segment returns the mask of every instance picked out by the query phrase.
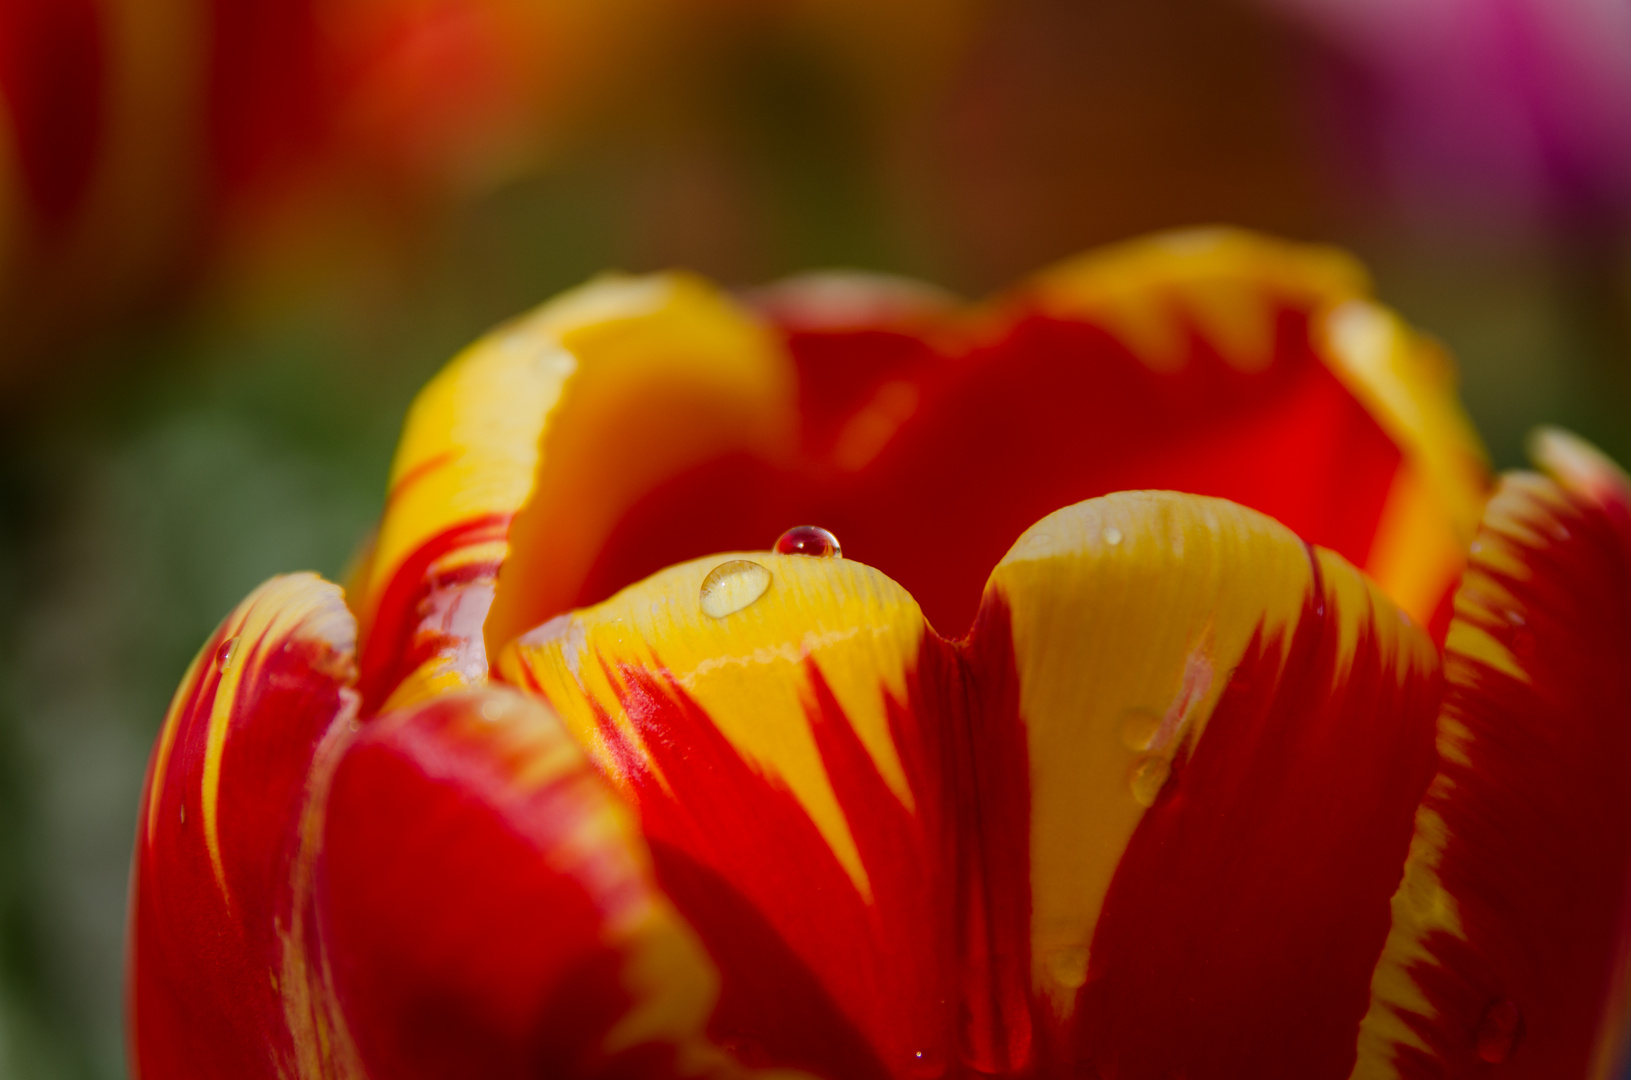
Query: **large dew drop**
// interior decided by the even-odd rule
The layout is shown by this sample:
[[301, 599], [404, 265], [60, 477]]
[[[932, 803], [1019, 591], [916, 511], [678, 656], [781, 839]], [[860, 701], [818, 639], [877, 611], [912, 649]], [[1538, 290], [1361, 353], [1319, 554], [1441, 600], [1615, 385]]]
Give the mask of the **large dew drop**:
[[788, 529], [777, 540], [774, 547], [776, 553], [786, 555], [802, 555], [827, 558], [842, 558], [841, 547], [837, 538], [832, 532], [818, 526], [804, 525]]
[[758, 563], [748, 560], [732, 560], [715, 567], [703, 580], [700, 591], [700, 605], [705, 614], [714, 618], [722, 618], [746, 608], [760, 598], [769, 587], [771, 580], [771, 571]]

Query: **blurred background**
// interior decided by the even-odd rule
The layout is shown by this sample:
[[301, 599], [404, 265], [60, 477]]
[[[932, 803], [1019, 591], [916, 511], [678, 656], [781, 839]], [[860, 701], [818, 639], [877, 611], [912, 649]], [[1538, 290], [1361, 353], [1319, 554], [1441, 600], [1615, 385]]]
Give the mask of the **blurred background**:
[[274, 572], [311, 568], [335, 576], [378, 510], [396, 429], [415, 387], [484, 328], [606, 268], [693, 267], [736, 286], [819, 265], [916, 274], [973, 297], [1079, 249], [1160, 227], [1225, 221], [1350, 247], [1372, 266], [1382, 297], [1449, 343], [1461, 361], [1465, 398], [1499, 465], [1519, 464], [1524, 431], [1539, 421], [1565, 422], [1631, 462], [1631, 6], [1617, 0], [322, 0], [0, 0], [0, 1078], [119, 1078], [124, 893], [140, 775], [170, 692], [205, 634], [251, 587]]

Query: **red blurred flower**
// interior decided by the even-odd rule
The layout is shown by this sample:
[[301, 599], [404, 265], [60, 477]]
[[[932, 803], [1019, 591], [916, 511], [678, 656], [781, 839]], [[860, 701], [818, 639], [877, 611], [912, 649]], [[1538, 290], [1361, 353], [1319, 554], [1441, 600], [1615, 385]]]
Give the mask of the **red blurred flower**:
[[331, 256], [338, 232], [350, 257], [408, 231], [432, 209], [513, 176], [553, 151], [576, 128], [644, 95], [668, 105], [709, 76], [710, 50], [745, 25], [760, 25], [814, 44], [874, 96], [922, 80], [955, 45], [971, 0], [913, 2], [885, 21], [856, 0], [820, 0], [791, 6], [676, 0], [213, 0], [193, 4], [163, 0], [8, 0], [0, 5], [0, 381], [28, 376], [25, 360], [72, 343], [154, 301], [226, 252], [244, 262], [274, 263], [309, 245]]
[[[131, 939], [132, 1062], [140, 1076], [691, 1076], [789, 1069], [838, 1078], [947, 1076], [1308, 1077], [1464, 1075], [1603, 1076], [1623, 1058], [1630, 809], [1616, 791], [1631, 747], [1625, 655], [1631, 631], [1631, 486], [1607, 460], [1560, 433], [1536, 443], [1547, 474], [1488, 479], [1439, 352], [1365, 297], [1363, 274], [1341, 254], [1213, 231], [1163, 236], [1066, 263], [1008, 296], [965, 312], [921, 286], [852, 278], [801, 279], [739, 302], [687, 276], [601, 279], [497, 331], [452, 362], [410, 413], [377, 540], [346, 593], [307, 574], [272, 580], [231, 614], [185, 677], [154, 751], [137, 840]], [[850, 558], [766, 551], [783, 526], [813, 521], [833, 528]]]

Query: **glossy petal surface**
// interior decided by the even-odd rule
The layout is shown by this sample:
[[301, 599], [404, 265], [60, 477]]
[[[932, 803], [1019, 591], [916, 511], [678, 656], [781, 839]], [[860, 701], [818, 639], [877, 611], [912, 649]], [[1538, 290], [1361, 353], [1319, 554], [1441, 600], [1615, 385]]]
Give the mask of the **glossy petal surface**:
[[1393, 928], [1375, 978], [1357, 1077], [1465, 1077], [1491, 1075], [1518, 1077], [1609, 1077], [1625, 1064], [1627, 1018], [1627, 871], [1631, 864], [1631, 801], [1626, 800], [1625, 774], [1631, 751], [1631, 492], [1623, 474], [1578, 441], [1554, 434], [1541, 439], [1538, 456], [1554, 477], [1508, 475], [1489, 505], [1456, 606], [1447, 646], [1448, 695], [1438, 724], [1442, 765], [1421, 808], [1403, 885], [1394, 901]]
[[[500, 660], [505, 678], [543, 694], [640, 812], [662, 885], [707, 943], [725, 980], [711, 1032], [750, 1059], [807, 1066], [838, 1076], [1024, 1075], [1029, 1070], [1098, 1067], [1131, 1077], [1283, 1066], [1286, 1076], [1345, 1076], [1418, 801], [1431, 773], [1438, 673], [1432, 645], [1342, 560], [1310, 549], [1265, 517], [1216, 500], [1138, 492], [1087, 502], [1039, 521], [996, 569], [970, 639], [950, 643], [930, 631], [909, 594], [860, 562], [745, 553], [676, 566], [594, 608], [557, 619], [521, 639]], [[732, 560], [758, 563], [770, 581], [745, 605], [717, 616], [701, 608], [704, 580]], [[1276, 1018], [1283, 1007], [1298, 1010], [1295, 1037]]]

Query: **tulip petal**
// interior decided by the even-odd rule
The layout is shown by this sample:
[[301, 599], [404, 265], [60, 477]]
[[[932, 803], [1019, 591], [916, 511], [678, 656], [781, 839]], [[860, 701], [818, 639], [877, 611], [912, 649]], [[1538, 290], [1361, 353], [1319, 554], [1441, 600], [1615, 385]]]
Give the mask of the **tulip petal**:
[[478, 1076], [485, 1078], [740, 1075], [735, 1063], [700, 1033], [714, 1002], [718, 980], [696, 939], [656, 889], [634, 822], [588, 767], [580, 750], [546, 708], [506, 689], [454, 694], [371, 720], [351, 741], [324, 782], [321, 845], [311, 884], [323, 969], [348, 1019], [358, 1062], [367, 1075], [396, 1078]]
[[989, 570], [1025, 528], [1058, 507], [1118, 490], [1169, 489], [1226, 498], [1261, 511], [1367, 570], [1413, 618], [1439, 632], [1489, 483], [1483, 452], [1456, 402], [1449, 365], [1438, 351], [1366, 298], [1363, 272], [1342, 254], [1224, 229], [1161, 235], [1095, 253], [1043, 275], [993, 303], [961, 312], [888, 280], [806, 278], [757, 294], [763, 311], [780, 325], [798, 373], [801, 447], [786, 466], [736, 456], [702, 463], [645, 492], [616, 524], [573, 606], [586, 606], [687, 556], [764, 545], [788, 526], [814, 522], [835, 532], [850, 552], [898, 579], [942, 633], [958, 635], [971, 623]]
[[[939, 1051], [951, 959], [938, 950], [944, 938], [931, 898], [945, 882], [916, 814], [926, 763], [902, 760], [895, 731], [925, 627], [914, 603], [893, 582], [858, 562], [757, 554], [708, 558], [672, 568], [594, 609], [558, 618], [521, 638], [499, 660], [505, 679], [546, 696], [596, 763], [638, 807], [663, 887], [700, 933], [727, 980], [711, 1032], [752, 1059], [805, 1066], [855, 1080], [888, 1075], [922, 1051]], [[769, 572], [762, 592], [741, 608], [710, 616], [701, 605], [704, 583], [716, 568], [746, 561]]]
[[1077, 505], [1035, 525], [997, 569], [987, 601], [1010, 609], [1031, 765], [1032, 978], [1050, 1008], [1054, 1054], [1080, 1073], [1134, 1078], [1179, 1076], [1343, 1077], [1351, 1065], [1370, 972], [1382, 944], [1415, 809], [1434, 765], [1432, 720], [1440, 692], [1436, 654], [1429, 640], [1340, 556], [1308, 547], [1278, 524], [1230, 503], [1163, 493], [1130, 493]]
[[1459, 403], [1453, 364], [1440, 346], [1410, 329], [1396, 314], [1359, 297], [1322, 312], [1314, 328], [1316, 344], [1326, 363], [1367, 407], [1405, 456], [1393, 479], [1362, 568], [1393, 598], [1424, 625], [1432, 625], [1440, 641], [1448, 626], [1454, 584], [1458, 581], [1489, 490], [1488, 464], [1480, 441]]
[[[1287, 313], [1306, 312], [1310, 355], [1355, 398], [1399, 452], [1397, 460], [1380, 448], [1367, 425], [1355, 425], [1337, 442], [1306, 441], [1302, 453], [1320, 455], [1319, 473], [1352, 504], [1371, 497], [1357, 482], [1367, 459], [1388, 466], [1381, 503], [1359, 507], [1359, 520], [1346, 519], [1296, 488], [1251, 492], [1160, 479], [1160, 486], [1228, 497], [1273, 515], [1306, 539], [1331, 548], [1357, 564], [1423, 626], [1435, 621], [1457, 580], [1489, 486], [1487, 457], [1457, 398], [1453, 366], [1445, 352], [1370, 299], [1365, 272], [1351, 257], [1334, 249], [1279, 242], [1239, 230], [1212, 228], [1165, 233], [1091, 253], [1041, 274], [1029, 287], [1026, 299], [1051, 316], [1101, 324], [1158, 372], [1182, 370], [1194, 347], [1187, 335], [1196, 334], [1237, 370], [1267, 372], [1274, 362], [1286, 362], [1275, 342]], [[1319, 378], [1312, 378], [1300, 403], [1283, 405], [1279, 420], [1331, 408]], [[1253, 463], [1268, 481], [1285, 466], [1268, 456]]]
[[737, 452], [774, 456], [793, 433], [791, 370], [762, 327], [697, 279], [674, 274], [644, 278], [606, 277], [590, 283], [495, 331], [462, 353], [422, 391], [408, 418], [393, 470], [386, 508], [358, 602], [362, 626], [361, 683], [366, 713], [486, 680], [488, 639], [500, 642], [569, 604], [606, 530], [634, 497], [670, 474], [719, 455]]
[[[560, 617], [517, 640], [499, 659], [503, 678], [545, 697], [641, 815], [663, 887], [704, 939], [725, 980], [711, 1033], [776, 1061], [850, 1077], [934, 1075], [952, 1063], [999, 1076], [1055, 1064], [1153, 1076], [1268, 1059], [1296, 1076], [1345, 1074], [1418, 802], [1432, 769], [1438, 674], [1432, 644], [1340, 558], [1310, 549], [1266, 517], [1215, 499], [1140, 492], [1089, 501], [1038, 522], [996, 570], [971, 637], [951, 643], [930, 631], [909, 593], [856, 561], [754, 553], [721, 555], [670, 568], [597, 607]], [[1295, 1006], [1306, 1030], [1289, 1035], [1275, 1009]], [[724, 577], [746, 584], [720, 604], [707, 594]], [[1220, 1019], [1234, 1025], [1221, 1047], [1204, 1041]], [[1299, 949], [1291, 964], [1269, 952], [1278, 939]]]
[[279, 986], [284, 947], [278, 927], [288, 926], [288, 882], [296, 857], [308, 770], [325, 736], [355, 712], [354, 623], [337, 588], [308, 574], [272, 579], [242, 603], [207, 642], [178, 690], [155, 746], [138, 824], [131, 919], [131, 999], [134, 1067], [138, 1075], [237, 1078], [285, 1076], [298, 1055], [288, 1031]]
[[1536, 458], [1553, 475], [1509, 474], [1490, 502], [1459, 592], [1446, 649], [1447, 695], [1439, 720], [1440, 768], [1418, 813], [1410, 859], [1393, 906], [1393, 927], [1375, 975], [1355, 1077], [1457, 1077], [1481, 1075], [1498, 1063], [1503, 1077], [1616, 1077], [1626, 1061], [1631, 943], [1627, 883], [1631, 859], [1631, 814], [1624, 783], [1631, 743], [1631, 482], [1600, 454], [1569, 436], [1549, 432], [1536, 441]]

